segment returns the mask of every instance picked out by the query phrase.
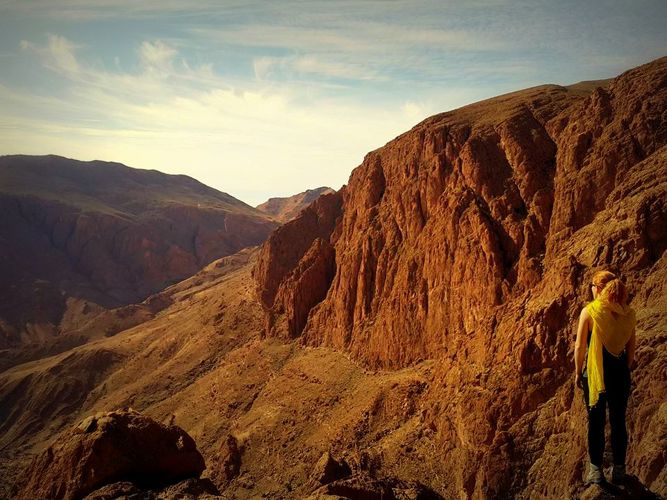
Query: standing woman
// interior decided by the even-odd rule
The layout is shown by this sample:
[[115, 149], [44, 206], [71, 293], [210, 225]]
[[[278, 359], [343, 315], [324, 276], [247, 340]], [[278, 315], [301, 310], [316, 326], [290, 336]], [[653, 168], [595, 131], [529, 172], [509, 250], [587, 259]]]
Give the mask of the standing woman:
[[622, 281], [609, 271], [599, 271], [594, 275], [591, 285], [594, 300], [590, 302], [582, 309], [579, 319], [574, 353], [575, 359], [575, 384], [583, 389], [588, 416], [588, 448], [590, 461], [587, 483], [601, 483], [605, 480], [603, 470], [603, 459], [605, 440], [606, 407], [608, 406], [611, 429], [611, 444], [613, 456], [612, 483], [621, 484], [625, 478], [625, 461], [627, 445], [627, 434], [625, 417], [630, 388], [630, 368], [633, 364], [636, 344], [635, 325], [635, 311], [627, 305], [627, 291]]

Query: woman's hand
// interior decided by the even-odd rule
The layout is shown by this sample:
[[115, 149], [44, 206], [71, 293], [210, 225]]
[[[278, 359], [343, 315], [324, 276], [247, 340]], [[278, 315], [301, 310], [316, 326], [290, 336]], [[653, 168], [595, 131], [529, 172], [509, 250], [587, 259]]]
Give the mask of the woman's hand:
[[583, 383], [582, 374], [578, 372], [576, 373], [575, 374], [575, 386], [583, 389]]

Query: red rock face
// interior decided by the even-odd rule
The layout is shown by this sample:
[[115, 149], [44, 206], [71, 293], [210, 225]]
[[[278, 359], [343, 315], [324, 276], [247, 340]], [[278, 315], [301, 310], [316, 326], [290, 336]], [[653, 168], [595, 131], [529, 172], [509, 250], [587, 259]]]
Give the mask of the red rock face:
[[[267, 314], [267, 334], [276, 336], [274, 290], [281, 290], [281, 296], [298, 297], [315, 287], [324, 300], [299, 301], [300, 306], [280, 308], [288, 325], [306, 323], [300, 335], [305, 344], [330, 346], [349, 351], [356, 359], [372, 367], [401, 368], [423, 359], [438, 359], [434, 384], [425, 396], [433, 404], [426, 417], [451, 465], [450, 485], [462, 496], [496, 497], [510, 491], [540, 495], [561, 494], [575, 483], [585, 444], [583, 409], [573, 403], [581, 397], [571, 386], [573, 336], [579, 311], [590, 297], [589, 282], [593, 272], [606, 267], [620, 274], [633, 292], [632, 305], [640, 312], [637, 387], [629, 425], [638, 431], [641, 420], [654, 422], [651, 440], [664, 444], [664, 418], [657, 424], [659, 404], [667, 398], [664, 347], [657, 349], [660, 325], [667, 325], [664, 287], [655, 287], [666, 273], [667, 223], [667, 171], [665, 167], [667, 132], [667, 57], [625, 73], [600, 87], [582, 84], [570, 87], [544, 86], [502, 96], [430, 118], [366, 157], [342, 192], [342, 216], [327, 239], [334, 252], [335, 274], [326, 292], [319, 273], [311, 279], [299, 269], [331, 258], [329, 246], [320, 242], [318, 257], [288, 236], [298, 235], [298, 242], [309, 242], [330, 232], [319, 227], [307, 236], [306, 216], [295, 219], [285, 237], [265, 243], [256, 274]], [[642, 439], [631, 447], [629, 460], [647, 484], [664, 484], [664, 457]], [[566, 455], [572, 439], [578, 454]], [[655, 376], [663, 388], [656, 392]], [[541, 459], [539, 470], [530, 469]]]
[[[664, 118], [667, 63], [664, 59], [620, 76], [605, 88], [597, 88], [589, 94], [578, 88], [547, 86], [510, 94], [428, 119], [380, 149], [368, 154], [361, 166], [352, 173], [344, 195], [343, 215], [335, 230], [336, 273], [325, 300], [311, 311], [303, 336], [308, 343], [331, 345], [349, 350], [371, 364], [398, 367], [454, 349], [460, 335], [491, 336], [497, 326], [494, 310], [541, 284], [546, 270], [571, 243], [568, 238], [603, 209], [610, 193], [626, 178], [632, 167], [661, 148], [667, 135]], [[306, 245], [295, 244], [285, 231], [285, 238], [268, 241], [259, 267], [266, 266], [267, 254], [272, 253], [271, 269], [282, 268], [280, 272], [258, 275], [264, 303], [271, 307], [274, 291], [296, 267]], [[312, 241], [305, 235], [307, 215], [292, 223], [301, 240]], [[663, 240], [656, 225], [663, 214], [651, 214], [654, 239]], [[555, 319], [549, 326], [556, 330], [561, 327]], [[319, 234], [330, 232], [318, 227]]]
[[259, 292], [262, 303], [266, 311], [266, 334], [286, 338], [294, 337], [300, 334], [308, 314], [314, 305], [323, 299], [334, 275], [335, 267], [333, 251], [330, 241], [333, 230], [340, 216], [342, 193], [324, 194], [300, 213], [298, 218], [285, 224], [273, 232], [261, 250], [261, 254], [253, 271], [253, 275], [261, 285]]

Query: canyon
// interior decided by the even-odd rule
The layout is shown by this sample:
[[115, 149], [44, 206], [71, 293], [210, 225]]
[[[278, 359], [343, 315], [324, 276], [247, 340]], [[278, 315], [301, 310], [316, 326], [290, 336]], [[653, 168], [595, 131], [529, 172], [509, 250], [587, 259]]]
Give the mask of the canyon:
[[[637, 353], [628, 412], [628, 495], [667, 496], [667, 287], [667, 58], [662, 58], [608, 80], [567, 86], [547, 85], [514, 92], [431, 117], [366, 156], [339, 191], [322, 194], [292, 219], [266, 233], [268, 237], [205, 263], [187, 279], [140, 293], [90, 324], [91, 338], [84, 344], [7, 367], [0, 375], [0, 495], [16, 495], [49, 448], [68, 438], [71, 428], [92, 415], [131, 407], [159, 422], [175, 423], [192, 437], [207, 466], [202, 474], [224, 498], [325, 498], [330, 495], [359, 498], [610, 498], [608, 490], [583, 484], [586, 461], [586, 412], [581, 391], [574, 386], [573, 348], [576, 322], [581, 308], [591, 299], [589, 285], [595, 271], [608, 268], [623, 277], [630, 291], [630, 304], [637, 312]], [[119, 326], [111, 336], [99, 335], [100, 325], [116, 321]]]

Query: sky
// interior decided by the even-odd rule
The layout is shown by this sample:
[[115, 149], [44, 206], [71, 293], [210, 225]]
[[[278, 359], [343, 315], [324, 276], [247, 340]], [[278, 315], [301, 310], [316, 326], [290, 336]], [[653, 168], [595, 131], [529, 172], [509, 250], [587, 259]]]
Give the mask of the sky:
[[404, 0], [142, 0], [0, 0], [0, 154], [56, 154], [76, 159], [117, 161], [132, 167], [156, 169], [166, 173], [185, 174], [254, 206], [274, 196], [289, 196], [321, 185], [339, 189], [363, 157], [429, 116], [496, 95], [546, 83], [568, 85], [579, 81], [608, 78], [667, 54], [667, 2], [663, 0], [602, 1]]

